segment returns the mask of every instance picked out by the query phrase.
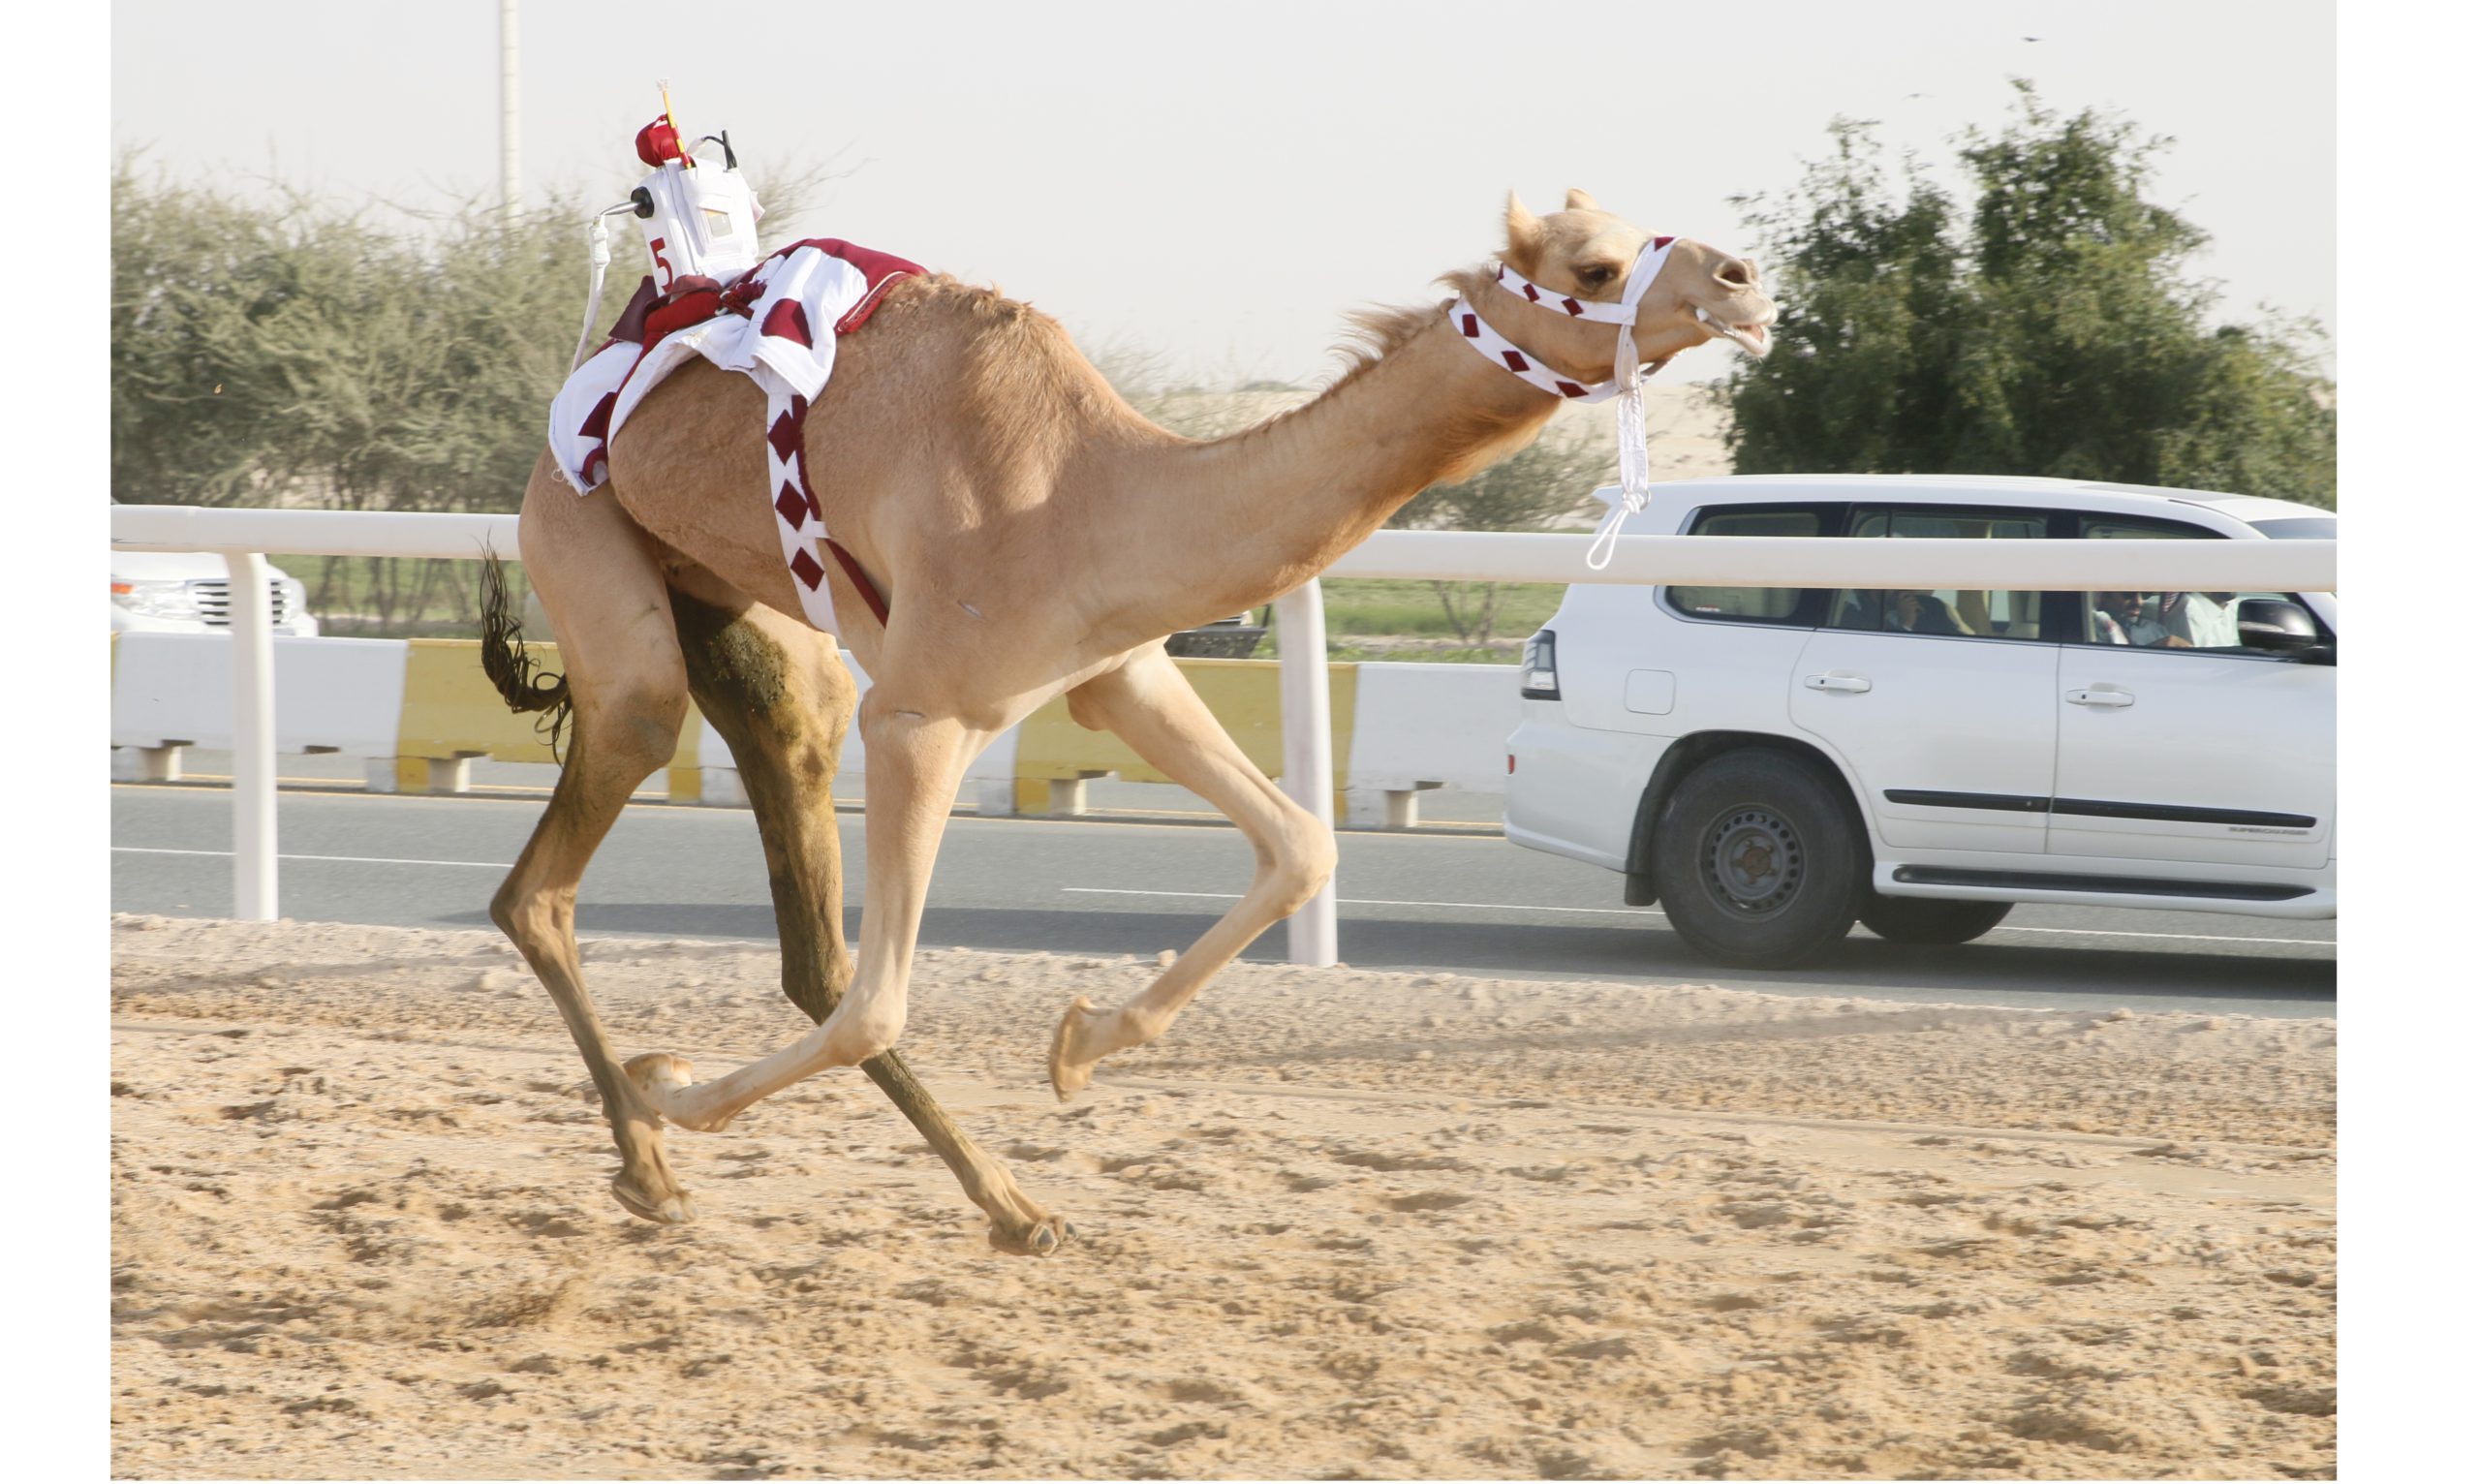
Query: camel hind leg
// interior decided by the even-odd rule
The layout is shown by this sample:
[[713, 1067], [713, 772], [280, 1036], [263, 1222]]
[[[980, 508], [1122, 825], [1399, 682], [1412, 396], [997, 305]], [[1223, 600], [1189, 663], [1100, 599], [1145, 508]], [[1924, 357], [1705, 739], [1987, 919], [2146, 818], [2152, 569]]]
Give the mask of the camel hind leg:
[[564, 485], [544, 455], [529, 483], [520, 522], [521, 555], [559, 637], [561, 665], [574, 709], [574, 732], [550, 804], [491, 904], [492, 918], [518, 947], [551, 995], [600, 1093], [623, 1164], [611, 1187], [622, 1207], [652, 1221], [687, 1221], [692, 1203], [666, 1163], [659, 1118], [636, 1089], [613, 1050], [584, 985], [574, 930], [575, 896], [585, 867], [638, 784], [672, 757], [687, 707], [687, 681], [660, 572], [644, 539], [605, 493], [579, 499]]
[[1306, 903], [1331, 875], [1337, 853], [1332, 833], [1284, 793], [1243, 754], [1160, 644], [1136, 651], [1125, 665], [1068, 693], [1071, 717], [1086, 727], [1111, 729], [1157, 770], [1204, 797], [1233, 820], [1253, 847], [1256, 866], [1249, 891], [1141, 994], [1115, 1009], [1100, 1009], [1079, 995], [1053, 1035], [1049, 1070], [1054, 1089], [1063, 1100], [1087, 1085], [1100, 1058], [1158, 1038], [1207, 981], [1263, 931]]
[[[671, 602], [693, 696], [732, 753], [762, 837], [781, 944], [784, 992], [815, 1023], [828, 1019], [851, 982], [853, 965], [843, 939], [841, 854], [830, 786], [857, 692], [828, 638], [769, 608], [753, 605], [698, 573], [677, 576]], [[1007, 1168], [976, 1147], [890, 1048], [859, 1065], [956, 1175], [967, 1196], [989, 1217], [992, 1246], [1020, 1254], [1048, 1255], [1074, 1230], [1026, 1196]], [[690, 1070], [674, 1058], [666, 1080], [686, 1082]]]

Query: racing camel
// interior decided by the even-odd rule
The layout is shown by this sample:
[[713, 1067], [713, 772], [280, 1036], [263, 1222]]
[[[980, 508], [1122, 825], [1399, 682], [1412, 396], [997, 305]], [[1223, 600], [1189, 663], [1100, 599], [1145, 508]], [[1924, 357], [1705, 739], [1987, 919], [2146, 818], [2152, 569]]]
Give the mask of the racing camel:
[[[1070, 1231], [947, 1119], [895, 1054], [930, 870], [966, 765], [989, 740], [1063, 692], [1076, 723], [1115, 732], [1153, 767], [1212, 802], [1252, 843], [1256, 864], [1248, 893], [1137, 997], [1106, 1009], [1077, 996], [1053, 1034], [1048, 1074], [1062, 1098], [1085, 1087], [1102, 1057], [1155, 1040], [1216, 972], [1321, 887], [1337, 857], [1333, 836], [1249, 762], [1164, 652], [1167, 634], [1266, 603], [1315, 576], [1427, 485], [1465, 478], [1530, 442], [1564, 399], [1610, 379], [1632, 293], [1636, 359], [1650, 366], [1718, 337], [1762, 356], [1776, 313], [1752, 263], [1689, 239], [1653, 238], [1577, 192], [1546, 217], [1508, 198], [1503, 263], [1446, 275], [1458, 301], [1356, 315], [1352, 363], [1313, 402], [1230, 437], [1196, 443], [1157, 428], [1124, 403], [1053, 320], [998, 293], [932, 273], [901, 279], [838, 351], [833, 378], [810, 410], [802, 454], [827, 525], [875, 594], [828, 563], [845, 634], [808, 626], [772, 524], [759, 388], [697, 359], [655, 387], [610, 443], [607, 487], [580, 498], [544, 454], [523, 496], [520, 554], [556, 634], [565, 680], [533, 686], [504, 619], [485, 655], [512, 706], [574, 705], [574, 738], [550, 803], [490, 910], [554, 998], [594, 1077], [622, 1159], [613, 1192], [630, 1212], [660, 1222], [689, 1220], [691, 1201], [666, 1161], [662, 1124], [713, 1132], [757, 1101], [826, 1067], [861, 1066], [954, 1169], [1001, 1251], [1046, 1255]], [[710, 1081], [663, 1052], [622, 1061], [599, 1022], [580, 971], [573, 915], [581, 874], [636, 785], [672, 757], [691, 695], [730, 747], [762, 835], [781, 937], [785, 993], [817, 1023], [781, 1050]], [[845, 727], [856, 712], [866, 747], [866, 880], [856, 962], [847, 957], [831, 782]], [[839, 636], [875, 681], [863, 702], [836, 654]]]

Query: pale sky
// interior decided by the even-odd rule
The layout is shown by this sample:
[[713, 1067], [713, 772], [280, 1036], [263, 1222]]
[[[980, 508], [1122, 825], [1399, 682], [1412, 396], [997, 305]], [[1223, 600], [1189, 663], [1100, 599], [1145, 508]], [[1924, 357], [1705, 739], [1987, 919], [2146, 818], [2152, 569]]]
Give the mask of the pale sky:
[[[768, 166], [814, 162], [846, 172], [800, 224], [804, 234], [845, 236], [1006, 291], [1058, 316], [1086, 344], [1151, 348], [1179, 375], [1319, 381], [1348, 307], [1425, 299], [1432, 277], [1493, 252], [1506, 189], [1546, 211], [1574, 184], [1645, 228], [1750, 251], [1731, 194], [1787, 191], [1838, 114], [1879, 119], [1888, 145], [1951, 160], [1950, 135], [2009, 118], [2009, 76], [2030, 77], [2056, 109], [2121, 109], [2145, 133], [2175, 136], [2154, 191], [2214, 235], [2197, 270], [2225, 282], [2224, 317], [2248, 319], [2260, 301], [2336, 325], [2335, 8], [2317, 0], [1978, 0], [1534, 7], [1501, 3], [997, 4], [966, 0], [917, 8], [661, 6], [637, 0], [521, 0], [522, 173], [529, 201], [555, 187], [616, 197], [638, 172], [630, 144], [666, 77], [686, 130], [729, 129], [762, 201]], [[119, 0], [111, 34], [111, 135], [179, 178], [242, 186], [270, 174], [327, 197], [429, 207], [498, 191], [499, 54], [496, 0], [442, 0], [422, 7], [281, 0], [222, 5]], [[1719, 375], [1729, 352], [1710, 346], [1673, 364], [1669, 381]]]

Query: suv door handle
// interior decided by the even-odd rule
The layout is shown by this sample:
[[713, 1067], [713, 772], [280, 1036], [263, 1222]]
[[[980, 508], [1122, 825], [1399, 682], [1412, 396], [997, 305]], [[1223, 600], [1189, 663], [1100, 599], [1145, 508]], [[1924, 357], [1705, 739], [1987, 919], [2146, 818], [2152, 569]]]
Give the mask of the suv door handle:
[[1839, 672], [1805, 676], [1804, 683], [1810, 689], [1824, 692], [1835, 692], [1855, 694], [1870, 692], [1873, 683], [1864, 677]]
[[2078, 689], [2067, 692], [2065, 697], [2071, 703], [2083, 706], [2110, 709], [2130, 707], [2135, 703], [2135, 697], [2128, 692], [2111, 690]]

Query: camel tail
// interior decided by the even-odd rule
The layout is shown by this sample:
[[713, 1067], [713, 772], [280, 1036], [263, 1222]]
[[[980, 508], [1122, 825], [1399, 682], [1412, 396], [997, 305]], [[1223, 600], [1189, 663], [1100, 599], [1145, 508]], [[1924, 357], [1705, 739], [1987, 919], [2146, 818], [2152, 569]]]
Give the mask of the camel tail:
[[508, 707], [515, 713], [548, 712], [536, 730], [545, 736], [555, 757], [559, 757], [563, 733], [573, 718], [573, 698], [564, 675], [539, 671], [521, 636], [521, 622], [512, 607], [501, 564], [487, 545], [482, 560], [480, 635], [482, 667]]

